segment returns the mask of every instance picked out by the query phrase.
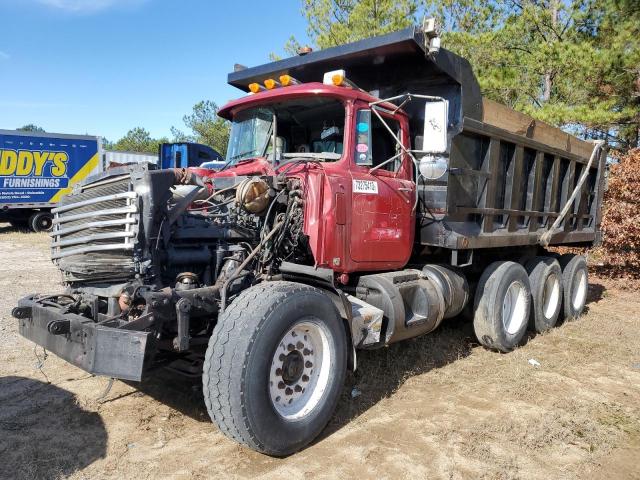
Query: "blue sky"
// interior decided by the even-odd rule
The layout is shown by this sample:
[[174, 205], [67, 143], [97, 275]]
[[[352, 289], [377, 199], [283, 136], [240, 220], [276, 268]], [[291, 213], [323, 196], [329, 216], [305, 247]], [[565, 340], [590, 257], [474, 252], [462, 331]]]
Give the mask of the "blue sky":
[[282, 53], [282, 46], [292, 34], [302, 41], [307, 41], [299, 0], [258, 1], [170, 0], [0, 0], [0, 129], [13, 129], [32, 122], [51, 132], [99, 135], [115, 141], [133, 127], [144, 126], [153, 136], [170, 135], [170, 126], [183, 127], [182, 118], [198, 100], [209, 99], [221, 105], [243, 93], [226, 84], [226, 76], [237, 62], [251, 67], [267, 62], [270, 52]]

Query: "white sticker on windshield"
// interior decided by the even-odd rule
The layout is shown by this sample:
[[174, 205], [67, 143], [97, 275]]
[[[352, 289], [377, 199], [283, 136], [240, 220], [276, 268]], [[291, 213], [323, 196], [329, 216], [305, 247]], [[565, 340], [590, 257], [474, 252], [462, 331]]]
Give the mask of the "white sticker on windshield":
[[378, 186], [376, 181], [362, 180], [358, 180], [354, 179], [352, 186], [353, 193], [378, 194]]

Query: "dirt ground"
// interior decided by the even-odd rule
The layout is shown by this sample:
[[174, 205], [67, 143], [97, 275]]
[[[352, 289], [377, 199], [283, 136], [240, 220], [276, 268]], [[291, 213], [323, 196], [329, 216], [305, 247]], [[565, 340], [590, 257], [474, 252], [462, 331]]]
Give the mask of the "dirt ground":
[[377, 351], [359, 353], [357, 373], [349, 376], [333, 420], [313, 446], [282, 460], [257, 454], [226, 439], [210, 422], [201, 397], [200, 384], [160, 370], [142, 384], [116, 382], [103, 403], [97, 400], [109, 382], [105, 378], [93, 377], [50, 354], [41, 366], [42, 350], [19, 336], [10, 312], [19, 297], [30, 292], [50, 292], [60, 288], [58, 273], [49, 260], [47, 235], [14, 232], [6, 225], [0, 225], [0, 456], [0, 478], [326, 478], [569, 479], [573, 478], [640, 479], [640, 294], [632, 288], [620, 288], [607, 281], [592, 277], [587, 313], [577, 321], [560, 326], [549, 333], [530, 338], [525, 346], [507, 355], [487, 351], [475, 343], [470, 325], [457, 319], [450, 322], [433, 334]]

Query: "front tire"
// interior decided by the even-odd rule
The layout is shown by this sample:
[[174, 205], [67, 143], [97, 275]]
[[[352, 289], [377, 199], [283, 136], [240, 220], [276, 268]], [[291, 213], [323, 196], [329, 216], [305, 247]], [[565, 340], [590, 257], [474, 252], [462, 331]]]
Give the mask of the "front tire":
[[343, 386], [347, 362], [347, 339], [340, 315], [330, 298], [320, 290], [305, 285], [288, 282], [268, 282], [250, 288], [241, 293], [220, 317], [210, 340], [206, 354], [203, 375], [203, 391], [209, 415], [226, 436], [259, 452], [277, 456], [288, 455], [308, 445], [322, 430], [331, 418]]

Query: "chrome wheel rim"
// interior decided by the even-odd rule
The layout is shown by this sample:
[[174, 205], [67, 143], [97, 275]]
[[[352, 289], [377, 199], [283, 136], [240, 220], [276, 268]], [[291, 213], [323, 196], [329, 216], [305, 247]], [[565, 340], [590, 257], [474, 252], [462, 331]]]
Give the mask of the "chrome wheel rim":
[[551, 319], [557, 310], [557, 307], [560, 301], [560, 281], [557, 275], [552, 274], [547, 277], [545, 282], [543, 294], [543, 312], [546, 319]]
[[314, 410], [320, 402], [328, 386], [331, 364], [328, 328], [321, 322], [313, 318], [305, 318], [288, 329], [278, 344], [273, 356], [269, 372], [269, 386], [270, 398], [276, 412], [282, 417], [289, 420], [297, 420], [304, 417]]
[[526, 308], [527, 304], [526, 297], [527, 292], [523, 284], [519, 281], [515, 281], [510, 284], [507, 290], [503, 300], [502, 317], [503, 325], [506, 332], [511, 335], [518, 333], [524, 325], [526, 318]]
[[584, 270], [580, 270], [577, 274], [574, 281], [574, 287], [572, 303], [574, 310], [578, 310], [582, 308], [585, 303], [588, 285], [586, 272]]

